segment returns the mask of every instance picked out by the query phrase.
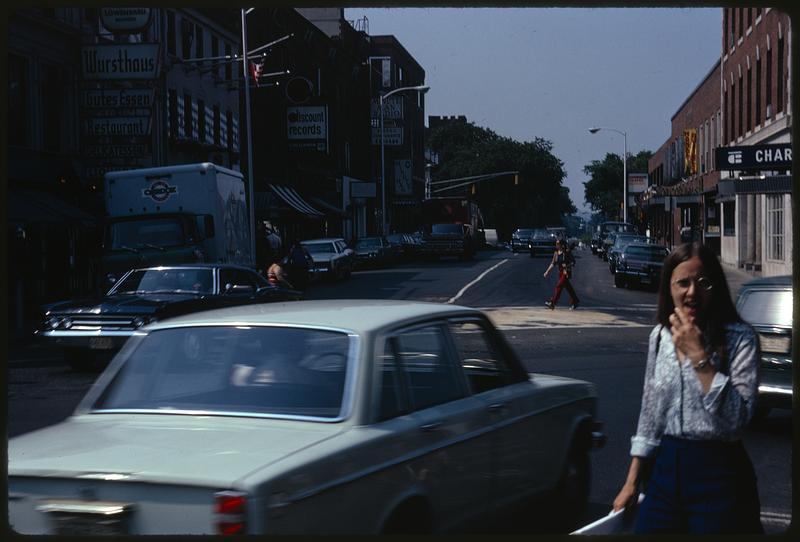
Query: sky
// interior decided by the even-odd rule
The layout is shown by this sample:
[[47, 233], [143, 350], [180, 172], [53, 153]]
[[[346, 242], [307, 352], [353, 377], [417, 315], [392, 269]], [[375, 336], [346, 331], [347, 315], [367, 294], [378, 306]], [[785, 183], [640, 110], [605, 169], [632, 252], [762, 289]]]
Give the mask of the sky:
[[392, 34], [426, 71], [426, 84], [432, 87], [426, 96], [426, 115], [465, 115], [470, 122], [521, 142], [539, 137], [553, 142], [553, 154], [563, 162], [571, 198], [579, 211], [590, 211], [584, 199], [585, 166], [594, 160], [602, 160], [607, 153], [623, 154], [624, 136], [608, 129], [591, 135], [587, 130], [594, 126], [612, 128], [627, 134], [627, 150], [630, 155], [645, 149], [654, 152], [670, 137], [670, 119], [711, 70], [721, 51], [722, 8], [347, 8], [344, 16], [350, 21], [367, 16], [370, 36]]

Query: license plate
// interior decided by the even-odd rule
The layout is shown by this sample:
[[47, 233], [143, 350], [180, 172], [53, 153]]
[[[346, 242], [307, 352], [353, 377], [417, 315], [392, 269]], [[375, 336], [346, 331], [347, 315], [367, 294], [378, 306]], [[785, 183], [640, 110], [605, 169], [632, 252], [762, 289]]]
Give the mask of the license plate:
[[109, 337], [91, 337], [89, 340], [89, 348], [91, 349], [104, 350], [113, 349], [114, 345], [113, 340]]
[[765, 334], [759, 334], [761, 350], [765, 352], [785, 354], [789, 354], [791, 350], [791, 341], [790, 337], [773, 336], [769, 336]]

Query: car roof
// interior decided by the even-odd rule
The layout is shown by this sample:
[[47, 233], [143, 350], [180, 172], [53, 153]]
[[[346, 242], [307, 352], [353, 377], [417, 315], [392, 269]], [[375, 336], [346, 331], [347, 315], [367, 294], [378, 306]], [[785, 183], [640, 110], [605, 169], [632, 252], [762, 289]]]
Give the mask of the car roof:
[[781, 276], [774, 276], [758, 278], [747, 282], [742, 285], [742, 288], [767, 288], [771, 287], [792, 288], [793, 284], [793, 277], [790, 275], [785, 275]]
[[344, 241], [344, 239], [339, 237], [332, 237], [328, 238], [319, 238], [303, 240], [302, 239], [301, 244], [309, 243], [326, 242]]
[[222, 325], [245, 324], [270, 325], [288, 325], [304, 327], [318, 327], [349, 330], [359, 333], [377, 330], [391, 324], [427, 316], [431, 317], [469, 313], [482, 314], [478, 309], [455, 305], [413, 301], [352, 299], [354, 300], [322, 300], [279, 302], [246, 305], [192, 313], [176, 317], [151, 325], [148, 329], [152, 330], [193, 325]]
[[256, 271], [254, 268], [239, 264], [217, 263], [180, 263], [182, 264], [177, 264], [158, 266], [141, 267], [132, 269], [133, 271], [154, 270], [185, 269], [185, 268], [196, 269], [212, 269], [216, 268], [223, 269], [237, 269], [251, 271]]

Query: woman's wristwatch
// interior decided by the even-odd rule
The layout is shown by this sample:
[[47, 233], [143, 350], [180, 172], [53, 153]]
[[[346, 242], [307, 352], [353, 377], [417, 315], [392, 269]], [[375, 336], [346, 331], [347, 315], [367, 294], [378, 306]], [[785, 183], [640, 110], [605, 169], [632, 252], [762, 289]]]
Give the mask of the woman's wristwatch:
[[711, 365], [711, 362], [707, 359], [709, 358], [703, 358], [697, 362], [693, 364], [693, 368], [696, 370], [701, 370]]

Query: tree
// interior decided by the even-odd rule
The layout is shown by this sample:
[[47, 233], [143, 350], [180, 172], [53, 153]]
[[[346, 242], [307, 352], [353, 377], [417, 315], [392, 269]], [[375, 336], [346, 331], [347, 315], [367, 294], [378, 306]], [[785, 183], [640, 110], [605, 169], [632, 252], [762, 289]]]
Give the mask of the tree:
[[[623, 185], [622, 181], [623, 173], [622, 159], [618, 154], [608, 153], [602, 161], [594, 160], [583, 168], [584, 173], [590, 176], [590, 180], [583, 183], [585, 188], [585, 201], [595, 210], [601, 212], [606, 218], [622, 216], [621, 210]], [[627, 172], [648, 172], [648, 161], [653, 152], [647, 150], [643, 150], [635, 155], [628, 155]]]
[[[519, 171], [519, 185], [514, 184], [513, 175], [475, 183], [475, 200], [480, 207], [487, 225], [496, 228], [501, 239], [508, 239], [514, 228], [528, 226], [535, 227], [561, 223], [562, 214], [575, 212], [575, 207], [570, 198], [568, 189], [562, 185], [565, 175], [562, 162], [552, 154], [552, 142], [541, 138], [523, 142], [500, 136], [491, 130], [466, 121], [451, 121], [440, 125], [429, 134], [428, 141], [429, 147], [439, 155], [439, 165], [432, 172], [434, 179], [452, 179], [505, 171]], [[466, 190], [455, 189], [433, 195], [444, 196], [449, 195], [456, 196], [464, 194]]]

